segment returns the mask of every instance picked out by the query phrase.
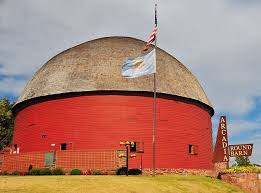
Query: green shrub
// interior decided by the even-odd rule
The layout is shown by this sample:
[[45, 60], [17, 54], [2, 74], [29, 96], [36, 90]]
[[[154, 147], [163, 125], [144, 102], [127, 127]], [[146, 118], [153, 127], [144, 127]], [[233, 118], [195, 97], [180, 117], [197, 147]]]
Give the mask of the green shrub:
[[129, 169], [128, 174], [131, 175], [138, 175], [142, 174], [141, 170], [139, 169], [133, 168], [135, 169]]
[[[129, 169], [128, 171], [128, 175], [138, 175], [142, 174], [141, 170], [136, 168], [132, 168], [134, 169]], [[118, 168], [116, 171], [116, 175], [126, 175], [127, 173], [127, 167], [120, 167], [122, 168]]]
[[44, 168], [46, 169], [41, 169], [39, 173], [39, 175], [52, 175], [52, 171], [48, 168]]
[[2, 175], [8, 175], [10, 174], [6, 171], [5, 171], [0, 174]]
[[29, 175], [35, 175], [33, 176], [40, 175], [64, 175], [64, 171], [63, 170], [58, 168], [56, 169], [50, 170], [49, 168], [46, 168], [42, 169], [32, 169], [26, 174]]
[[14, 176], [15, 176], [19, 175], [19, 172], [18, 171], [14, 171], [10, 174]]
[[248, 172], [254, 172], [259, 173], [261, 172], [261, 168], [256, 167], [256, 166], [251, 165], [249, 166], [235, 166], [230, 168], [225, 171], [229, 173], [237, 172], [241, 173]]
[[236, 162], [235, 166], [250, 166], [251, 164], [249, 158], [250, 157], [244, 156], [236, 156], [235, 162]]
[[52, 171], [53, 176], [54, 175], [64, 175], [65, 173], [62, 169], [58, 168], [54, 169]]
[[32, 169], [26, 174], [31, 175], [40, 175], [40, 171], [42, 170], [39, 169]]
[[102, 175], [102, 172], [99, 170], [94, 170], [90, 173], [93, 175]]
[[126, 175], [127, 173], [127, 167], [121, 167], [122, 168], [118, 168], [116, 171], [116, 175]]
[[82, 171], [81, 173], [81, 170], [77, 169], [72, 169], [70, 173], [70, 175], [81, 175]]

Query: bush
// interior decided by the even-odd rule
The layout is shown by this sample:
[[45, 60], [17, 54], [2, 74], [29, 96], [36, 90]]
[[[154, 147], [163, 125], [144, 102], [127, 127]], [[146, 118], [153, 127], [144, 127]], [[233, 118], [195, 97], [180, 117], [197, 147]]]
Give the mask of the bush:
[[18, 171], [14, 171], [10, 174], [14, 176], [15, 176], [19, 175], [19, 172]]
[[26, 174], [31, 175], [40, 175], [40, 171], [42, 170], [39, 169], [32, 169]]
[[41, 169], [39, 173], [39, 175], [52, 175], [52, 171], [48, 168], [44, 168], [46, 169]]
[[255, 166], [251, 165], [252, 166], [235, 166], [230, 168], [225, 171], [229, 173], [237, 172], [242, 173], [247, 172], [251, 172], [260, 173], [261, 171], [261, 169]]
[[2, 175], [8, 175], [10, 174], [6, 171], [5, 171], [0, 174]]
[[72, 169], [70, 173], [70, 175], [81, 175], [82, 171], [81, 173], [81, 170], [77, 169]]
[[[118, 168], [116, 171], [116, 175], [126, 175], [127, 173], [127, 167], [120, 167], [122, 168]], [[128, 172], [129, 175], [138, 175], [142, 174], [141, 170], [136, 168], [132, 169], [129, 169]]]
[[50, 170], [49, 168], [46, 168], [42, 169], [32, 169], [26, 174], [29, 175], [35, 175], [33, 176], [40, 175], [64, 175], [64, 171], [63, 170], [58, 168], [56, 169]]
[[92, 175], [102, 175], [102, 172], [99, 170], [93, 170], [92, 173]]
[[249, 158], [250, 157], [244, 156], [237, 156], [235, 160], [236, 163], [235, 166], [247, 166], [251, 165]]
[[116, 171], [116, 175], [126, 175], [127, 173], [127, 167], [121, 167], [122, 168], [118, 168]]
[[53, 175], [64, 175], [65, 174], [63, 170], [59, 168], [55, 168], [57, 169], [53, 169], [52, 172]]
[[141, 170], [139, 169], [133, 168], [135, 169], [130, 169], [128, 173], [130, 175], [138, 175], [142, 174]]

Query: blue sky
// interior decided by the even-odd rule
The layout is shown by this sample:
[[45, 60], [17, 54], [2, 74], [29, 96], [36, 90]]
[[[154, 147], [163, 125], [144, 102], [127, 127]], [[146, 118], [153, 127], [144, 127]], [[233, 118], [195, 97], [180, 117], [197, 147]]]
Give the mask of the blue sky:
[[[219, 115], [227, 115], [229, 138], [229, 144], [246, 143], [254, 143], [254, 155], [250, 158], [254, 162], [261, 164], [261, 75], [261, 53], [261, 27], [260, 23], [261, 13], [261, 1], [255, 0], [221, 0], [217, 1], [201, 0], [196, 1], [188, 0], [166, 0], [158, 2], [158, 25], [159, 31], [158, 46], [170, 53], [187, 66], [199, 80], [215, 109], [215, 114], [212, 119], [213, 127], [213, 135], [215, 139]], [[100, 37], [116, 35], [129, 36], [146, 40], [153, 27], [153, 15], [154, 3], [150, 0], [131, 0], [126, 1], [118, 0], [103, 1], [99, 0], [94, 1], [82, 0], [67, 1], [61, 0], [0, 0], [0, 97], [7, 96], [14, 100], [18, 97], [26, 83], [39, 68], [53, 56], [66, 49], [86, 41]]]

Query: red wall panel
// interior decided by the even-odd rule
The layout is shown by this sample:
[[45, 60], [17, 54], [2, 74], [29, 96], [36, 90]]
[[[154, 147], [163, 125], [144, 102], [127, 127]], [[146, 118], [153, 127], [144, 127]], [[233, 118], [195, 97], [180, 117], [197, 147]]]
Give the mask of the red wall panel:
[[[145, 152], [143, 155], [143, 168], [152, 168], [152, 148], [153, 98], [149, 97], [139, 96], [107, 95], [97, 95], [95, 96], [83, 96], [52, 100], [38, 103], [27, 107], [17, 113], [15, 120], [14, 138], [13, 143], [18, 145], [20, 152], [42, 151], [55, 150], [59, 149], [61, 143], [72, 143], [72, 149], [87, 149], [91, 150], [104, 149], [120, 149], [119, 141], [124, 140], [143, 141], [145, 146]], [[212, 134], [211, 117], [208, 111], [198, 105], [179, 101], [161, 98], [157, 98], [157, 118], [156, 141], [156, 168], [180, 168], [203, 169], [212, 169]], [[198, 145], [198, 155], [189, 155], [188, 150], [188, 144]], [[140, 167], [140, 157], [130, 160], [131, 167]], [[55, 147], [50, 145], [55, 143]]]

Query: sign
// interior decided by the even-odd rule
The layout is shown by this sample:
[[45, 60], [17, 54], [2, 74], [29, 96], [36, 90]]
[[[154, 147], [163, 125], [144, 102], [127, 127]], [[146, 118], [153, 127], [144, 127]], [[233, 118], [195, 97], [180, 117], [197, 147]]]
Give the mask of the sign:
[[143, 153], [144, 153], [144, 142], [127, 141], [126, 141], [120, 141], [120, 145], [123, 146], [130, 146], [130, 152]]
[[218, 132], [216, 140], [216, 143], [214, 151], [214, 156], [213, 161], [218, 162], [228, 162], [229, 160], [228, 142], [227, 133], [227, 129], [226, 116], [221, 116], [220, 119], [219, 123]]
[[136, 152], [139, 153], [144, 153], [144, 142], [136, 142]]
[[250, 156], [252, 155], [253, 145], [254, 144], [239, 144], [237, 145], [229, 145], [229, 154], [231, 157], [242, 156]]
[[215, 147], [214, 152], [213, 161], [216, 162], [227, 162], [229, 161], [229, 157], [244, 156], [252, 156], [253, 144], [244, 144], [228, 145], [227, 130], [226, 116], [221, 116], [220, 118], [218, 130]]

